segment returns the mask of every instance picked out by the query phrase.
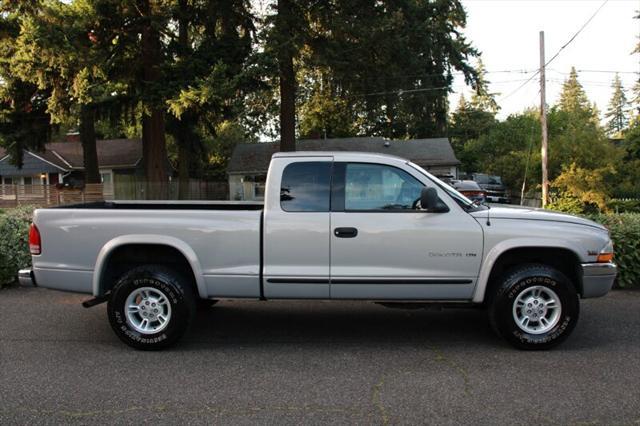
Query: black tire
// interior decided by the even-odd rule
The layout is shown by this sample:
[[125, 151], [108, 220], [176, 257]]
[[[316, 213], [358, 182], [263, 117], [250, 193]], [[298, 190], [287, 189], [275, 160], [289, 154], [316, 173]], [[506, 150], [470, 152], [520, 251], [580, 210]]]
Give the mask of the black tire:
[[[118, 337], [126, 344], [136, 349], [145, 350], [159, 350], [175, 344], [186, 332], [194, 317], [196, 310], [196, 299], [192, 287], [188, 281], [174, 270], [160, 265], [144, 265], [134, 268], [126, 273], [118, 280], [113, 289], [107, 307], [108, 315], [111, 326]], [[127, 298], [135, 292], [143, 288], [155, 289], [158, 293], [151, 293], [165, 295], [168, 300], [168, 305], [165, 309], [170, 309], [170, 314], [167, 324], [156, 333], [145, 333], [138, 331], [132, 323], [127, 319], [126, 306]]]
[[[512, 345], [519, 349], [530, 350], [539, 350], [548, 349], [564, 341], [572, 332], [578, 320], [579, 314], [579, 297], [573, 284], [564, 274], [549, 266], [538, 264], [530, 264], [517, 267], [509, 271], [504, 275], [490, 304], [489, 313], [491, 324], [495, 331]], [[557, 320], [547, 321], [550, 328], [544, 332], [540, 332], [545, 328], [542, 323], [532, 320], [529, 329], [538, 326], [539, 332], [527, 332], [525, 324], [522, 329], [516, 322], [515, 316], [529, 316], [519, 306], [514, 313], [514, 305], [520, 295], [532, 294], [533, 288], [527, 294], [525, 290], [537, 286], [543, 289], [543, 293], [549, 289], [558, 296], [561, 306]], [[552, 314], [546, 308], [540, 308], [545, 314], [545, 321]], [[534, 297], [533, 301], [544, 300], [545, 294], [539, 299]], [[528, 313], [528, 303], [523, 307]]]

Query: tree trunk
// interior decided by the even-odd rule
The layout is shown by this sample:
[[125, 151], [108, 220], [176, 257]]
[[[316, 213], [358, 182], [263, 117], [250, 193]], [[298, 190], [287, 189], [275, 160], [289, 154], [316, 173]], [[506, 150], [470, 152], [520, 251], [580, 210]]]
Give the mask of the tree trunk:
[[[190, 162], [191, 144], [189, 128], [191, 124], [190, 115], [187, 111], [182, 117], [178, 119], [177, 125], [176, 140], [178, 147], [178, 167], [179, 189], [179, 199], [185, 199], [189, 198], [189, 168]], [[179, 9], [178, 24], [179, 24], [178, 43], [180, 47], [179, 54], [182, 60], [186, 60], [187, 52], [189, 48], [188, 25], [188, 4], [187, 0], [178, 0]]]
[[147, 183], [147, 199], [161, 199], [167, 196], [167, 187], [168, 183], [167, 168], [167, 154], [165, 140], [165, 127], [164, 114], [161, 110], [153, 109], [150, 115], [144, 114], [142, 120], [143, 144], [143, 153], [145, 169], [145, 175]]
[[101, 183], [101, 179], [99, 171], [99, 166], [97, 153], [95, 127], [95, 107], [91, 105], [82, 105], [80, 112], [80, 124], [79, 128], [80, 138], [83, 150], [83, 157], [85, 172], [85, 183], [90, 184], [97, 184]]
[[293, 62], [293, 57], [294, 51], [291, 45], [290, 37], [292, 36], [291, 20], [292, 18], [292, 5], [290, 0], [278, 0], [277, 8], [278, 12], [276, 23], [280, 37], [280, 46], [278, 50], [279, 79], [280, 93], [280, 131], [281, 135], [280, 146], [280, 151], [295, 151], [295, 117], [296, 113], [295, 102], [296, 83]]
[[189, 186], [189, 179], [190, 151], [189, 147], [185, 143], [181, 143], [179, 147], [178, 157], [179, 191], [179, 199], [187, 199], [190, 197]]
[[[166, 198], [168, 178], [167, 171], [167, 155], [165, 135], [165, 120], [163, 107], [155, 103], [149, 106], [149, 112], [145, 112], [142, 118], [143, 144], [143, 157], [145, 169], [145, 175], [147, 182], [147, 198], [152, 199]], [[142, 55], [144, 84], [143, 89], [147, 97], [153, 97], [150, 91], [155, 90], [155, 86], [161, 83], [162, 78], [160, 70], [161, 60], [161, 45], [159, 32], [154, 27], [152, 23], [152, 11], [150, 0], [140, 0], [140, 10], [146, 20], [142, 29]]]

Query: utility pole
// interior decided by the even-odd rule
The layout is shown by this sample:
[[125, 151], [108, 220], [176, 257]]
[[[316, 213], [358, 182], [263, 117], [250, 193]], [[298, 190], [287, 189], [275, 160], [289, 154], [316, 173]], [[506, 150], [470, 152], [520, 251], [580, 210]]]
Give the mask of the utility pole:
[[540, 83], [541, 105], [541, 127], [542, 141], [541, 148], [542, 170], [542, 208], [546, 207], [548, 200], [548, 176], [547, 163], [548, 141], [547, 116], [546, 93], [545, 60], [545, 54], [544, 31], [540, 31]]

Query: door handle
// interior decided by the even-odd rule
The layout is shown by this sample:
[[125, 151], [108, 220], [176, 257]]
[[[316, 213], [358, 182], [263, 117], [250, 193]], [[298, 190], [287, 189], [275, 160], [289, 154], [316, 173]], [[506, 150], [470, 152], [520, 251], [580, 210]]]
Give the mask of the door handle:
[[351, 227], [338, 227], [340, 228], [335, 228], [334, 233], [335, 236], [339, 238], [353, 238], [357, 236], [359, 231], [355, 228]]

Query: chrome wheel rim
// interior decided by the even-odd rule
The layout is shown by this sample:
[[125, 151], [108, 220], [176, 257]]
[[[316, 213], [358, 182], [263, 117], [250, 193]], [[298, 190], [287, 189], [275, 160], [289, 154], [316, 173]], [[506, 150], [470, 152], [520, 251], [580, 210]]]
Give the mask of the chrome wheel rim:
[[170, 321], [171, 317], [171, 307], [168, 297], [158, 289], [150, 287], [143, 287], [133, 291], [128, 297], [125, 303], [126, 321], [136, 331], [143, 334], [154, 334], [160, 332], [166, 328]]
[[522, 291], [516, 298], [513, 304], [513, 317], [517, 325], [521, 330], [531, 334], [542, 334], [547, 332], [557, 325], [560, 319], [562, 308], [560, 300], [556, 293], [548, 287], [540, 286], [533, 286]]

